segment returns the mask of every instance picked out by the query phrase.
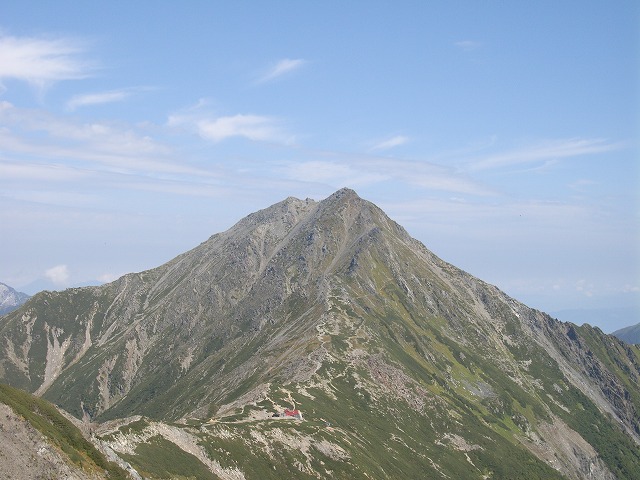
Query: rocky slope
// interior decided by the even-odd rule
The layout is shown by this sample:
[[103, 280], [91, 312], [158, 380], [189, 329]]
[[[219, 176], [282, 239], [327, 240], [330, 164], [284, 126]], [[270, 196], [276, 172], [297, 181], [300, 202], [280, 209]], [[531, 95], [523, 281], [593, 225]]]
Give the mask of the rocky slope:
[[[640, 350], [590, 327], [561, 323], [508, 297], [501, 291], [439, 259], [372, 204], [344, 188], [321, 202], [291, 198], [251, 215], [188, 252], [154, 270], [128, 275], [106, 286], [39, 294], [0, 322], [0, 372], [4, 380], [49, 399], [86, 422], [103, 423], [98, 432], [101, 440], [148, 477], [171, 478], [196, 465], [211, 478], [530, 478], [633, 478], [640, 469], [640, 386]], [[302, 421], [272, 416], [296, 407], [305, 413]], [[138, 414], [132, 423], [107, 422]]]
[[5, 284], [0, 282], [0, 315], [8, 313], [16, 309], [26, 301], [30, 297], [27, 294], [17, 291], [11, 287]]
[[0, 384], [0, 478], [16, 480], [59, 479], [75, 480], [124, 479], [133, 478], [123, 469], [107, 460], [90, 442], [85, 439], [79, 429], [47, 402], [33, 397], [25, 392]]

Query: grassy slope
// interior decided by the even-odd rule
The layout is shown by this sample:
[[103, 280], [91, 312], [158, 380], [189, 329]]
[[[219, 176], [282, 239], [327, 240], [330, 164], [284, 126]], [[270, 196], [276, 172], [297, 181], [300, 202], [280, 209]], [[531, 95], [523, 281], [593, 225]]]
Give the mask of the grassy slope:
[[8, 405], [48, 439], [50, 443], [66, 454], [70, 461], [87, 472], [104, 472], [106, 477], [112, 479], [129, 479], [127, 473], [119, 467], [106, 459], [81, 433], [72, 423], [59, 413], [53, 405], [39, 398], [33, 396], [23, 391], [0, 383], [0, 402]]

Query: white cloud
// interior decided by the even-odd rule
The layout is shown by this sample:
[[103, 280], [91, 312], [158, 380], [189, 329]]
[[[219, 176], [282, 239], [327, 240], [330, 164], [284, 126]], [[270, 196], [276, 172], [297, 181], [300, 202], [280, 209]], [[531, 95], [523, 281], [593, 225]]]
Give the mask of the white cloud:
[[265, 141], [278, 140], [281, 136], [272, 118], [263, 116], [250, 114], [246, 115], [242, 114], [232, 116], [222, 117], [211, 119], [203, 119], [198, 122], [198, 126], [199, 132], [203, 137], [216, 142], [235, 136], [244, 137], [256, 141]]
[[259, 78], [258, 83], [264, 83], [270, 81], [301, 68], [306, 62], [305, 60], [301, 59], [290, 59], [286, 58], [279, 61], [274, 65], [265, 73]]
[[45, 271], [45, 277], [54, 283], [55, 286], [60, 287], [65, 287], [69, 285], [70, 275], [67, 265], [62, 264], [52, 267]]
[[549, 141], [536, 145], [530, 146], [504, 153], [487, 156], [470, 161], [467, 165], [468, 169], [472, 171], [484, 170], [534, 162], [554, 160], [571, 157], [601, 153], [616, 150], [622, 148], [622, 144], [611, 143], [603, 139], [588, 139], [574, 138]]
[[389, 149], [406, 144], [409, 140], [409, 138], [405, 136], [401, 135], [397, 135], [393, 137], [376, 144], [370, 149], [373, 151], [385, 150]]
[[272, 117], [253, 114], [241, 114], [217, 117], [198, 112], [201, 104], [184, 112], [171, 115], [168, 120], [167, 125], [171, 127], [181, 127], [194, 131], [203, 138], [215, 142], [219, 142], [234, 137], [243, 137], [253, 141], [261, 141], [286, 144], [293, 143], [293, 136], [287, 134], [280, 126], [280, 122]]
[[27, 82], [41, 89], [56, 81], [87, 78], [93, 66], [79, 56], [86, 50], [83, 45], [76, 40], [65, 38], [49, 39], [43, 38], [0, 36], [0, 79], [15, 79]]
[[116, 102], [122, 101], [131, 96], [131, 92], [126, 90], [112, 90], [114, 91], [76, 95], [71, 98], [67, 104], [67, 109], [72, 111], [80, 107]]
[[124, 274], [103, 273], [105, 274], [98, 276], [97, 280], [102, 283], [109, 283], [114, 281], [124, 275]]

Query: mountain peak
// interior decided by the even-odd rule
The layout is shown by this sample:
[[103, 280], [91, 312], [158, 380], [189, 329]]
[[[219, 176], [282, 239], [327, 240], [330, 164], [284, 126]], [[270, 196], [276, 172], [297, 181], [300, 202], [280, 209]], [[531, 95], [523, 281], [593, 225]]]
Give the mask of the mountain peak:
[[343, 199], [352, 198], [360, 199], [359, 195], [352, 189], [351, 189], [347, 187], [343, 187], [332, 194], [329, 198], [339, 198]]
[[363, 199], [353, 190], [349, 188], [343, 188], [338, 190], [320, 202], [333, 206], [340, 205], [353, 204], [353, 205], [362, 203], [363, 202], [370, 203]]

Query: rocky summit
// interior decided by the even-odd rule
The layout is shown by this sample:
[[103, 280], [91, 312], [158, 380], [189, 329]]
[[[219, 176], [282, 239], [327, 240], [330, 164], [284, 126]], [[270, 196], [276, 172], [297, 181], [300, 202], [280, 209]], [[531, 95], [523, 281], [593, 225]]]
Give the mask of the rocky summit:
[[441, 260], [375, 206], [346, 188], [321, 201], [288, 199], [246, 217], [229, 229], [156, 269], [127, 275], [105, 286], [39, 293], [17, 310], [0, 319], [0, 380], [47, 400], [75, 417], [93, 443], [136, 478], [280, 479], [297, 478], [633, 479], [640, 473], [640, 350], [592, 327], [562, 323], [507, 296], [497, 288]]

